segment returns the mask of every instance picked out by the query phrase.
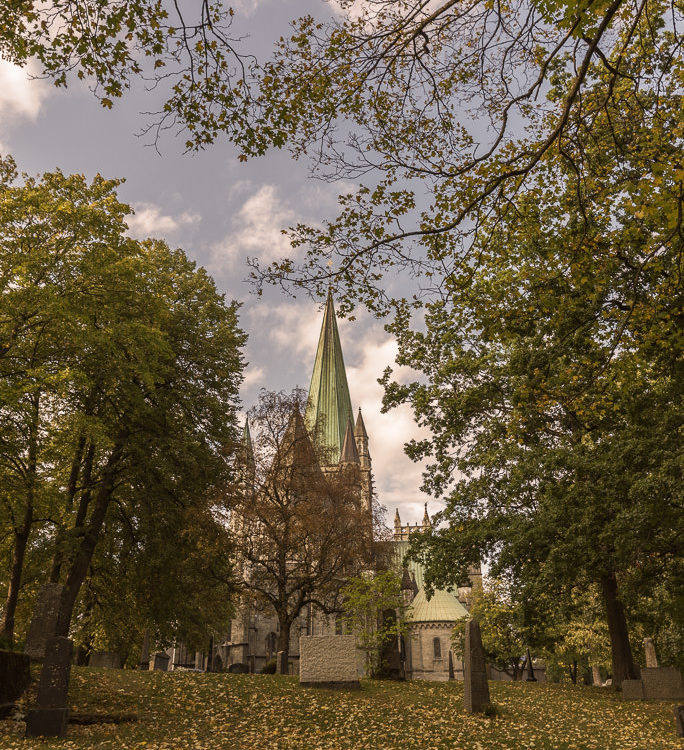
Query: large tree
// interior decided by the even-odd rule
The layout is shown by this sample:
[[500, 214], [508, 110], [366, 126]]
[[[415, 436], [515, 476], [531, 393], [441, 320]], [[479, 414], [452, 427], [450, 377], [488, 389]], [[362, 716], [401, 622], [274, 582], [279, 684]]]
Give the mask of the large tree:
[[134, 521], [153, 500], [160, 514], [164, 508], [199, 503], [210, 509], [219, 487], [230, 477], [230, 462], [223, 449], [233, 441], [244, 337], [237, 324], [237, 305], [226, 304], [209, 277], [178, 251], [173, 252], [161, 241], [136, 242], [126, 236], [125, 215], [131, 211], [115, 197], [118, 182], [48, 172], [39, 179], [25, 175], [19, 181], [10, 160], [5, 160], [0, 208], [1, 238], [1, 309], [0, 387], [3, 397], [0, 412], [0, 458], [3, 474], [10, 479], [2, 495], [13, 536], [13, 553], [3, 620], [4, 635], [10, 639], [28, 539], [37, 522], [42, 530], [36, 542], [51, 551], [53, 559], [49, 578], [65, 584], [57, 632], [67, 634], [82, 583], [113, 508]]
[[[635, 673], [621, 593], [652, 575], [665, 575], [680, 557], [681, 511], [679, 449], [681, 374], [677, 323], [682, 230], [681, 12], [667, 3], [517, 3], [513, 7], [480, 3], [378, 3], [365, 5], [358, 16], [325, 26], [304, 18], [293, 36], [282, 43], [262, 82], [272, 116], [297, 153], [311, 153], [320, 175], [363, 179], [366, 184], [341, 196], [341, 214], [322, 228], [300, 226], [291, 231], [295, 243], [307, 246], [298, 263], [290, 259], [255, 271], [257, 280], [319, 288], [334, 277], [349, 309], [359, 300], [377, 312], [395, 309], [391, 330], [399, 341], [398, 363], [417, 369], [422, 377], [408, 386], [385, 380], [387, 408], [408, 401], [433, 438], [408, 447], [412, 457], [431, 458], [424, 489], [449, 500], [445, 514], [452, 528], [427, 537], [419, 550], [436, 585], [459, 577], [484, 549], [498, 569], [542, 585], [572, 585], [580, 574], [601, 586], [611, 638], [615, 683]], [[383, 284], [393, 271], [413, 274], [416, 285], [393, 296]]]
[[324, 614], [340, 612], [340, 591], [346, 579], [374, 566], [373, 510], [364, 503], [358, 466], [349, 465], [327, 475], [319, 468], [325, 459], [306, 430], [302, 416], [305, 400], [302, 391], [289, 394], [262, 392], [259, 404], [249, 413], [255, 441], [244, 446], [244, 477], [231, 498], [233, 518], [232, 527], [236, 549], [236, 563], [244, 592], [276, 615], [279, 623], [278, 650], [288, 653], [292, 623], [311, 607]]

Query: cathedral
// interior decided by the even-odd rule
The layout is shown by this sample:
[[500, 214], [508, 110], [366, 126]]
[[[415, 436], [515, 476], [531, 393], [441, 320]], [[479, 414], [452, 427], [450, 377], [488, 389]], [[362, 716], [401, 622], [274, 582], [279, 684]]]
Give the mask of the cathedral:
[[[328, 293], [310, 384], [304, 419], [307, 430], [326, 445], [324, 464], [320, 467], [326, 475], [352, 464], [360, 477], [360, 489], [365, 507], [371, 512], [373, 495], [372, 467], [368, 436], [360, 408], [354, 417], [332, 296]], [[407, 610], [408, 634], [395, 647], [393, 659], [396, 674], [411, 679], [443, 680], [462, 677], [461, 664], [450, 655], [450, 635], [456, 621], [466, 615], [470, 588], [459, 589], [458, 596], [448, 591], [437, 591], [428, 602], [423, 586], [423, 572], [421, 566], [413, 562], [404, 563], [411, 533], [423, 530], [431, 524], [426, 506], [422, 524], [402, 525], [398, 510], [394, 519], [393, 551], [398, 573], [403, 573], [402, 594]], [[276, 617], [244, 603], [238, 609], [224, 641], [215, 647], [214, 667], [233, 671], [258, 672], [277, 655], [278, 622]], [[302, 613], [299, 623], [290, 632], [289, 671], [298, 674], [299, 636], [341, 633], [339, 622], [313, 611]], [[470, 577], [472, 585], [477, 582], [480, 570], [473, 570]], [[250, 442], [249, 427], [245, 425], [244, 441]]]

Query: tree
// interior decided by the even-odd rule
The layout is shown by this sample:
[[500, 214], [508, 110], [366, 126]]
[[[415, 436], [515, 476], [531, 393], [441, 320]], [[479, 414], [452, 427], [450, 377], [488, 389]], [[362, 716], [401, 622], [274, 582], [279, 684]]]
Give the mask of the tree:
[[[330, 181], [345, 179], [339, 216], [322, 227], [298, 225], [289, 231], [294, 245], [306, 248], [297, 260], [289, 258], [265, 268], [253, 262], [253, 277], [258, 285], [269, 282], [323, 291], [332, 279], [343, 302], [340, 310], [349, 312], [357, 301], [380, 313], [391, 307], [392, 298], [382, 284], [390, 270], [412, 274], [418, 287], [417, 300], [442, 294], [442, 282], [453, 271], [478, 261], [470, 246], [492, 230], [491, 215], [527, 190], [548, 158], [558, 158], [577, 178], [578, 188], [584, 178], [587, 141], [593, 139], [598, 121], [630, 104], [637, 120], [614, 119], [603, 134], [605, 159], [617, 167], [625, 155], [639, 153], [639, 139], [625, 138], [623, 131], [638, 122], [660, 124], [669, 118], [661, 91], [669, 90], [678, 102], [681, 9], [676, 3], [621, 0], [606, 3], [532, 0], [511, 4], [374, 0], [326, 23], [309, 16], [297, 20], [290, 38], [281, 40], [273, 59], [262, 65], [260, 102], [267, 127], [247, 130], [241, 143], [246, 155], [264, 152], [272, 142], [288, 144], [295, 156], [309, 156], [314, 174]], [[677, 128], [662, 143], [679, 138]], [[350, 191], [350, 181], [364, 182]]]
[[[341, 589], [342, 607], [341, 619], [348, 631], [356, 636], [358, 644], [366, 652], [366, 669], [370, 676], [378, 676], [383, 672], [382, 655], [383, 647], [389, 642], [396, 644], [397, 639], [405, 635], [407, 629], [406, 620], [408, 613], [405, 601], [402, 596], [400, 576], [392, 569], [373, 573], [369, 572], [349, 579]], [[384, 616], [389, 610], [393, 613], [393, 617]]]
[[220, 0], [206, 0], [193, 9], [156, 0], [116, 0], [102, 3], [97, 0], [79, 0], [75, 3], [59, 0], [49, 3], [3, 3], [0, 9], [0, 52], [3, 58], [22, 66], [35, 59], [43, 75], [53, 80], [56, 86], [66, 86], [72, 74], [87, 81], [103, 106], [110, 108], [138, 78], [169, 96], [146, 129], [158, 138], [162, 131], [177, 125], [188, 133], [187, 147], [201, 148], [216, 137], [217, 132], [231, 129], [235, 122], [244, 118], [249, 108], [249, 81], [254, 59], [239, 50], [239, 40], [230, 36], [234, 10]]
[[13, 519], [25, 519], [15, 529], [14, 558], [3, 616], [3, 630], [10, 639], [27, 541], [36, 523], [41, 523], [40, 546], [52, 550], [50, 580], [64, 583], [57, 633], [68, 634], [77, 600], [104, 529], [113, 527], [112, 513], [134, 528], [146, 501], [154, 499], [155, 513], [199, 503], [209, 512], [218, 487], [230, 479], [230, 464], [223, 447], [234, 442], [235, 415], [242, 364], [240, 349], [245, 337], [237, 325], [237, 304], [226, 304], [205, 272], [160, 241], [137, 242], [125, 237], [127, 207], [116, 200], [116, 182], [97, 178], [89, 185], [83, 177], [47, 172], [40, 180], [25, 175], [19, 184], [11, 161], [6, 159], [0, 218], [2, 229], [2, 348], [0, 352], [0, 386], [4, 394], [0, 411], [0, 456], [4, 471], [15, 477], [12, 497], [3, 493]]
[[527, 644], [524, 637], [524, 624], [523, 607], [515, 598], [502, 579], [490, 579], [474, 589], [469, 618], [464, 618], [455, 626], [452, 636], [455, 654], [463, 658], [465, 639], [465, 626], [468, 619], [476, 619], [480, 625], [484, 652], [486, 660], [508, 675], [514, 680], [518, 680], [522, 674], [522, 667]]
[[255, 435], [254, 444], [244, 445], [244, 480], [231, 490], [232, 529], [236, 547], [236, 563], [244, 592], [275, 613], [279, 621], [278, 650], [288, 655], [291, 627], [301, 613], [312, 607], [325, 614], [338, 613], [340, 608], [340, 592], [346, 578], [373, 566], [373, 511], [363, 503], [360, 477], [351, 464], [327, 475], [320, 469], [322, 448], [315, 452], [313, 445], [318, 443], [307, 433], [301, 413], [305, 403], [303, 392], [289, 394], [262, 392], [258, 406], [250, 411], [249, 419]]

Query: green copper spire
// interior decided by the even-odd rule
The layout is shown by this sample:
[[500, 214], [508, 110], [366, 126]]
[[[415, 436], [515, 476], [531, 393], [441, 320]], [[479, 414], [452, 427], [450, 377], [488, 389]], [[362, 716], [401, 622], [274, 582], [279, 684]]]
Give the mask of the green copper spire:
[[352, 409], [331, 291], [329, 291], [310, 386], [305, 415], [305, 423], [310, 432], [314, 432], [321, 447], [325, 450], [324, 463], [328, 465], [338, 464], [342, 450], [347, 426], [352, 418]]

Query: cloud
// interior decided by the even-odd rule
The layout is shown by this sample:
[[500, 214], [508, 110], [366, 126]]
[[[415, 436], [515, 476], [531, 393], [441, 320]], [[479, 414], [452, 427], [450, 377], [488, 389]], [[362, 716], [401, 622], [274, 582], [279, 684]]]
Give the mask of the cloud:
[[295, 212], [285, 204], [277, 194], [277, 188], [270, 183], [262, 186], [245, 200], [231, 220], [232, 231], [214, 250], [211, 266], [214, 271], [228, 270], [248, 256], [257, 258], [265, 264], [286, 256], [293, 256], [293, 250], [287, 237], [281, 231], [296, 220]]
[[265, 375], [265, 369], [262, 367], [252, 367], [248, 365], [245, 372], [243, 383], [243, 388], [250, 389], [263, 380]]
[[171, 234], [177, 231], [182, 227], [196, 223], [202, 218], [197, 214], [184, 212], [176, 216], [165, 215], [159, 206], [151, 203], [138, 203], [134, 205], [135, 215], [128, 217], [127, 221], [130, 235], [139, 237], [157, 236]]
[[0, 58], [0, 115], [3, 120], [10, 119], [24, 119], [35, 120], [38, 116], [45, 100], [49, 93], [50, 88], [44, 80], [33, 78], [38, 72], [36, 65], [30, 61], [26, 66], [21, 67]]

